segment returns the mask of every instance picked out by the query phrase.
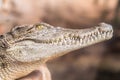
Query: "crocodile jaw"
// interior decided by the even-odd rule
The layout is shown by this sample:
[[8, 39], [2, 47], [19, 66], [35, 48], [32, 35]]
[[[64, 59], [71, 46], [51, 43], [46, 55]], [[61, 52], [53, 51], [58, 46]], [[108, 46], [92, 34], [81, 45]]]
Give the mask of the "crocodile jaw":
[[[36, 36], [35, 34], [34, 36], [32, 34], [28, 35], [24, 38], [22, 38], [23, 40], [16, 39], [16, 43], [12, 44], [8, 50], [7, 48], [7, 52], [13, 57], [19, 61], [23, 62], [40, 61], [46, 61], [53, 58], [61, 56], [71, 51], [88, 46], [102, 41], [110, 39], [113, 35], [113, 31], [112, 26], [104, 23], [99, 24], [101, 25], [92, 28], [84, 29], [75, 29], [77, 30], [71, 29], [67, 29], [61, 28], [59, 29], [53, 28], [56, 32], [54, 34], [49, 33], [44, 36], [39, 36], [41, 35], [40, 33], [42, 32], [38, 32]], [[51, 30], [50, 32], [52, 32]], [[36, 33], [32, 33], [34, 34]]]
[[[51, 59], [55, 58], [59, 56], [61, 56], [71, 51], [76, 50], [81, 48], [86, 47], [93, 44], [107, 40], [111, 39], [113, 35], [113, 31], [112, 26], [104, 23], [101, 23], [98, 27], [90, 28], [90, 29], [74, 30], [66, 30], [66, 34], [59, 38], [50, 39], [46, 41], [43, 41], [42, 46], [43, 44], [46, 48], [43, 52], [43, 54], [42, 56], [46, 58], [47, 59]], [[44, 47], [39, 48], [41, 49]], [[46, 53], [44, 53], [45, 52], [46, 50]]]

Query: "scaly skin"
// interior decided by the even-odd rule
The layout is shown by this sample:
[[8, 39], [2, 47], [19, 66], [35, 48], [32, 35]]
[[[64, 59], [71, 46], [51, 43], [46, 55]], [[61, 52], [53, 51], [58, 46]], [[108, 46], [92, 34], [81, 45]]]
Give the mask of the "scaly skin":
[[0, 80], [14, 80], [26, 75], [36, 69], [37, 69], [40, 64], [44, 64], [47, 61], [56, 57], [62, 56], [63, 55], [71, 51], [85, 47], [102, 41], [107, 40], [111, 38], [113, 34], [113, 31], [112, 26], [104, 23], [102, 23], [99, 25], [95, 27], [86, 29], [71, 29], [56, 27], [54, 27], [50, 25], [43, 23], [39, 23], [41, 24], [30, 25], [26, 25], [20, 26], [13, 28], [10, 32], [3, 35], [1, 35], [0, 40]]

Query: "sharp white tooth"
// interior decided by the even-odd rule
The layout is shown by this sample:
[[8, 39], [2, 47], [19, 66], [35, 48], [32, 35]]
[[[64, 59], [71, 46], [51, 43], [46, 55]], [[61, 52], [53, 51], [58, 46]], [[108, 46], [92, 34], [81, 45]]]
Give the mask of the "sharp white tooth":
[[69, 37], [71, 37], [71, 34], [68, 34]]
[[70, 38], [66, 39], [68, 40], [68, 42], [72, 40]]
[[62, 45], [63, 42], [61, 38], [59, 38], [58, 45]]
[[90, 43], [90, 39], [89, 38], [87, 42]]
[[106, 33], [104, 32], [103, 34], [103, 38], [105, 38], [106, 37]]
[[65, 40], [68, 36], [66, 35], [64, 36]]
[[111, 34], [111, 32], [109, 32], [108, 35], [109, 37]]
[[55, 43], [58, 44], [58, 42]]
[[78, 37], [74, 36], [74, 40], [77, 40], [77, 38]]
[[84, 37], [87, 35], [85, 32]]
[[105, 35], [109, 36], [110, 34], [110, 32], [106, 32], [108, 33]]
[[80, 34], [76, 34], [77, 38], [79, 35]]
[[102, 33], [102, 31], [98, 31], [100, 32], [101, 35]]
[[50, 45], [52, 42], [52, 40], [49, 40]]
[[73, 37], [74, 35], [75, 34], [70, 34], [70, 37]]
[[73, 40], [74, 40], [74, 37], [70, 38]]
[[97, 37], [95, 35], [93, 36], [94, 40], [97, 40]]
[[58, 40], [57, 38], [55, 44], [58, 44]]
[[84, 43], [86, 44], [87, 43], [87, 39], [85, 37]]
[[97, 32], [94, 32], [94, 35], [97, 36]]
[[63, 40], [60, 38], [59, 37], [58, 42], [61, 42]]
[[97, 32], [99, 36], [100, 34], [99, 30], [98, 32]]
[[66, 41], [66, 44], [69, 45], [69, 41]]
[[70, 41], [69, 44], [70, 45], [73, 43]]
[[57, 38], [56, 41], [57, 43], [59, 40], [59, 38]]
[[95, 40], [97, 40], [99, 38], [95, 36]]
[[91, 40], [92, 43], [94, 41], [92, 37]]
[[83, 33], [81, 36], [80, 34], [80, 38], [83, 38], [84, 37]]
[[54, 44], [54, 41], [52, 41], [52, 44]]
[[71, 43], [74, 44], [75, 42], [73, 39]]
[[62, 39], [64, 39], [64, 36], [62, 35], [59, 37]]
[[84, 40], [82, 38], [81, 41], [82, 45], [84, 42]]
[[98, 37], [100, 40], [102, 36], [101, 35], [100, 33], [98, 36]]
[[85, 37], [89, 36], [89, 33], [88, 33], [84, 35], [87, 36]]
[[71, 39], [69, 37], [67, 40], [68, 45], [69, 44], [71, 44]]
[[91, 39], [95, 40], [94, 39], [93, 35], [92, 34]]
[[54, 42], [55, 44], [57, 41], [57, 39], [55, 39]]
[[91, 32], [92, 35], [94, 35], [94, 32]]
[[106, 35], [109, 33], [107, 30]]
[[82, 39], [79, 39], [79, 42], [82, 43]]
[[97, 33], [98, 35], [97, 36], [101, 35], [99, 31]]
[[56, 45], [58, 43], [55, 42], [52, 44]]
[[76, 42], [75, 40], [75, 44], [79, 44], [81, 43], [77, 40]]
[[91, 31], [89, 35], [92, 36], [92, 32]]
[[67, 43], [65, 39], [64, 42], [65, 46]]
[[86, 43], [88, 43], [89, 39], [90, 38], [86, 38]]

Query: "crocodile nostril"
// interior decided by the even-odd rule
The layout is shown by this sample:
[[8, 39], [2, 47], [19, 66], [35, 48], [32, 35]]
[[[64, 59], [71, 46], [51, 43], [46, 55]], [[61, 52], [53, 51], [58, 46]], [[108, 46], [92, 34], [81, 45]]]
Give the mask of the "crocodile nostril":
[[4, 35], [0, 35], [0, 39], [3, 39], [4, 37]]
[[103, 31], [109, 31], [113, 30], [112, 26], [108, 24], [103, 23], [99, 24], [101, 25], [100, 29]]

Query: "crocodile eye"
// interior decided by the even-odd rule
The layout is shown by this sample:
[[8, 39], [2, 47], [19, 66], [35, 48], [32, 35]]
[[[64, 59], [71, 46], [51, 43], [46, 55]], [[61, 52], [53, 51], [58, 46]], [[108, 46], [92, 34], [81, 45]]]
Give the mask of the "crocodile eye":
[[45, 27], [44, 26], [39, 24], [40, 25], [36, 25], [36, 29], [41, 30]]
[[3, 39], [4, 37], [4, 35], [0, 35], [0, 39]]
[[21, 28], [22, 27], [18, 27], [14, 30], [20, 30]]

